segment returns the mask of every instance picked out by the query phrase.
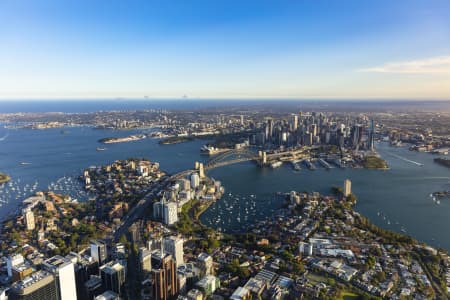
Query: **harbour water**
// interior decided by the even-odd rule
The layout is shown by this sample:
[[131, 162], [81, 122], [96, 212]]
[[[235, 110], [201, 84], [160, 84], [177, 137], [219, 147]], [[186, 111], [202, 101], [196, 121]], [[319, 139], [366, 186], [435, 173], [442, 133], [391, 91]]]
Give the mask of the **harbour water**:
[[[358, 199], [357, 210], [381, 227], [399, 232], [404, 232], [424, 242], [450, 250], [450, 238], [446, 230], [450, 225], [450, 200], [442, 199], [438, 205], [429, 195], [435, 191], [450, 190], [450, 170], [433, 162], [434, 155], [424, 153], [412, 152], [405, 148], [395, 148], [382, 143], [377, 145], [378, 152], [388, 161], [390, 169], [385, 171], [356, 169], [344, 169], [334, 168], [329, 170], [319, 167], [314, 171], [303, 168], [296, 172], [289, 163], [275, 169], [268, 168], [260, 169], [250, 162], [210, 170], [209, 175], [221, 181], [227, 190], [224, 197], [211, 206], [201, 217], [204, 223], [224, 231], [236, 231], [244, 229], [248, 224], [264, 218], [281, 205], [280, 197], [275, 196], [277, 192], [302, 191], [316, 191], [329, 194], [331, 186], [341, 186], [345, 178], [352, 180], [352, 188]], [[0, 141], [0, 171], [9, 174], [12, 178], [11, 183], [0, 187], [0, 218], [16, 210], [22, 199], [35, 191], [50, 188], [83, 201], [88, 196], [83, 193], [77, 178], [84, 168], [94, 165], [108, 164], [118, 159], [125, 159], [131, 157], [143, 157], [159, 162], [163, 170], [172, 173], [193, 167], [194, 162], [207, 159], [198, 152], [205, 141], [196, 141], [172, 145], [159, 145], [156, 139], [146, 139], [133, 142], [104, 145], [98, 143], [99, 138], [125, 136], [143, 131], [124, 131], [98, 130], [88, 127], [70, 127], [72, 128], [39, 130], [0, 128], [0, 137], [7, 137]], [[106, 151], [96, 151], [96, 147], [105, 147]]]

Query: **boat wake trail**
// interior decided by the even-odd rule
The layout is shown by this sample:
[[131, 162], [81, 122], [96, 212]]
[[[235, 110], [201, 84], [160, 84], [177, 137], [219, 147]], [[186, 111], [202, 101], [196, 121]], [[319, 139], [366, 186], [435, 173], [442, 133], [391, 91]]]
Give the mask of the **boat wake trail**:
[[6, 139], [9, 135], [9, 133], [6, 134], [6, 135], [0, 138], [0, 142], [1, 141], [7, 140]]
[[395, 154], [389, 153], [389, 155], [390, 155], [404, 161], [420, 166], [423, 166], [423, 164], [412, 160], [406, 158]]

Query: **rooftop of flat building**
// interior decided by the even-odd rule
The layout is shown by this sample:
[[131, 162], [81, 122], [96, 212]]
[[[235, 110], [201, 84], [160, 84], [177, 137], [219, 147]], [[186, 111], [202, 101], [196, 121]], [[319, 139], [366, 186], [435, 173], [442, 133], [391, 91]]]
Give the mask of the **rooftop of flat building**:
[[46, 271], [42, 270], [40, 270], [28, 276], [22, 280], [15, 282], [11, 287], [12, 289], [17, 290], [22, 290], [32, 285], [44, 280], [49, 279], [53, 279], [53, 275], [50, 273]]
[[100, 276], [98, 276], [92, 275], [89, 280], [88, 280], [83, 284], [88, 288], [89, 288], [97, 286], [97, 285], [102, 283], [102, 280]]
[[100, 240], [91, 240], [90, 243], [92, 245], [102, 246], [106, 246], [106, 243], [104, 241]]
[[106, 291], [100, 295], [96, 297], [95, 296], [95, 300], [114, 300], [118, 299], [119, 295], [114, 292], [109, 290], [107, 291]]
[[21, 265], [17, 265], [13, 267], [12, 266], [12, 270], [16, 271], [17, 272], [21, 272], [27, 269], [31, 268], [31, 266], [26, 264], [19, 264]]
[[44, 266], [51, 269], [58, 268], [65, 266], [72, 263], [71, 260], [70, 260], [59, 255], [56, 255], [44, 261], [42, 264]]
[[124, 269], [124, 265], [118, 261], [112, 261], [100, 267], [100, 270], [104, 272], [109, 274], [113, 274], [120, 271]]

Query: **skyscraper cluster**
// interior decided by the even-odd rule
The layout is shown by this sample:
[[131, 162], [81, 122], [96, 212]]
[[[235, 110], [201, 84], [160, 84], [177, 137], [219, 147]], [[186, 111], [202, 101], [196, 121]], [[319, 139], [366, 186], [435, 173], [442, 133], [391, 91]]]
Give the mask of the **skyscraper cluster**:
[[374, 150], [375, 130], [374, 120], [370, 120], [365, 116], [339, 118], [335, 116], [328, 116], [327, 114], [314, 112], [308, 113], [301, 112], [296, 114], [292, 114], [289, 118], [276, 119], [272, 118], [267, 118], [260, 127], [259, 131], [251, 136], [251, 143], [255, 145], [267, 148], [290, 147], [301, 146], [324, 145], [335, 145], [342, 149], [347, 148], [359, 150]]

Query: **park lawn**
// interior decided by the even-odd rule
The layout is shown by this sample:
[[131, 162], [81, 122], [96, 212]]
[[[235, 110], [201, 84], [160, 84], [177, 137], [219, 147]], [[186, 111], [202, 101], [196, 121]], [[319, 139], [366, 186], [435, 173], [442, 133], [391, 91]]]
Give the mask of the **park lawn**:
[[354, 300], [359, 299], [359, 295], [352, 292], [346, 291], [345, 291], [341, 293], [341, 297], [337, 299], [340, 300]]

